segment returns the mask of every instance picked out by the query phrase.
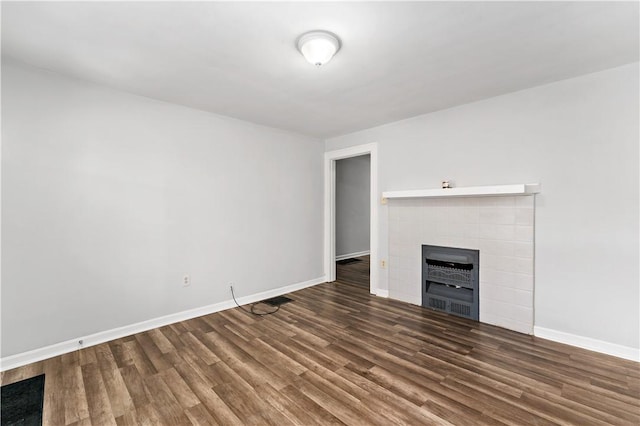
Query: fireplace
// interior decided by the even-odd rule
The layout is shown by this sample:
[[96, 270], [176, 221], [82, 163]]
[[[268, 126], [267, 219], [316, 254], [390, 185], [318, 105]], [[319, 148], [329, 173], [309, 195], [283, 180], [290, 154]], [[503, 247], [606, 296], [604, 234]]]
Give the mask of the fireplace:
[[[390, 199], [388, 205], [388, 294], [390, 298], [422, 306], [426, 280], [422, 276], [422, 266], [427, 262], [421, 258], [423, 245], [471, 249], [479, 252], [477, 286], [473, 288], [474, 296], [478, 295], [479, 311], [477, 319], [482, 322], [529, 334], [533, 332], [534, 246], [534, 196], [486, 196], [486, 197]], [[448, 296], [456, 290], [456, 282], [439, 288], [441, 294], [432, 296]], [[436, 285], [431, 289], [438, 292]], [[461, 297], [462, 302], [470, 299]], [[435, 279], [428, 281], [441, 282]], [[457, 293], [464, 293], [458, 289]]]
[[459, 248], [427, 245], [422, 245], [422, 306], [428, 308], [479, 321], [479, 251]]

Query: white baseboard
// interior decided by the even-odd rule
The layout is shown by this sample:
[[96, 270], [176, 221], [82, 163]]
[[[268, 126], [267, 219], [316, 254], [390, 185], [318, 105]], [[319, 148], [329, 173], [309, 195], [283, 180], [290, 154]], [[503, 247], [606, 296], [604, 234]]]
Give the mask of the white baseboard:
[[337, 261], [361, 256], [370, 255], [370, 251], [362, 251], [360, 252], [355, 252], [353, 253], [336, 256], [335, 259]]
[[376, 296], [385, 298], [389, 298], [389, 292], [388, 290], [376, 289], [375, 294]]
[[[76, 338], [33, 350], [5, 357], [0, 359], [0, 372], [74, 351], [82, 348], [91, 346], [152, 329], [201, 316], [236, 307], [233, 299], [164, 316], [141, 322]], [[244, 305], [306, 288], [325, 282], [325, 277], [311, 280], [282, 287], [251, 295], [236, 298], [239, 304]]]
[[606, 354], [633, 361], [640, 362], [640, 349], [633, 348], [599, 340], [581, 336], [536, 326], [534, 326], [534, 335], [543, 338], [557, 342], [566, 344]]

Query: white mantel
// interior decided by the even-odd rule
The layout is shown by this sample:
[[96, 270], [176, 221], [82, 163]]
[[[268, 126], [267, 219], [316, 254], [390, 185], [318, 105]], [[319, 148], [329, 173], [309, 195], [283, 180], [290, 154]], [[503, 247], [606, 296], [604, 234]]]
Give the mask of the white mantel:
[[387, 191], [382, 194], [383, 199], [398, 198], [432, 198], [455, 197], [507, 196], [532, 195], [540, 192], [540, 183], [522, 184], [500, 185], [467, 187], [457, 187], [444, 189], [440, 188], [432, 189], [415, 190], [393, 191]]

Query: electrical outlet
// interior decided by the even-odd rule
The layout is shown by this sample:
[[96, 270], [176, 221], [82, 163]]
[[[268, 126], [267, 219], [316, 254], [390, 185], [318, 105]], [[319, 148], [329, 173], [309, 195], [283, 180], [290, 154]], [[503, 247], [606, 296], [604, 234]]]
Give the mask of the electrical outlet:
[[384, 269], [387, 267], [387, 263], [386, 260], [381, 260], [380, 263], [381, 268]]
[[191, 284], [190, 275], [186, 274], [183, 277], [182, 283], [183, 287], [189, 286]]

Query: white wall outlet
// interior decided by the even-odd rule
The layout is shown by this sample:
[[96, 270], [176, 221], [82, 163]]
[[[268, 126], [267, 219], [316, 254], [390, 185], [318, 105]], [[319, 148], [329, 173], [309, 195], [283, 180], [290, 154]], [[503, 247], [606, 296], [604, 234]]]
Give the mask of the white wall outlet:
[[384, 259], [380, 261], [380, 266], [383, 270], [384, 269], [387, 267], [387, 263]]
[[183, 287], [189, 286], [191, 284], [190, 275], [186, 274], [183, 277], [182, 283]]

